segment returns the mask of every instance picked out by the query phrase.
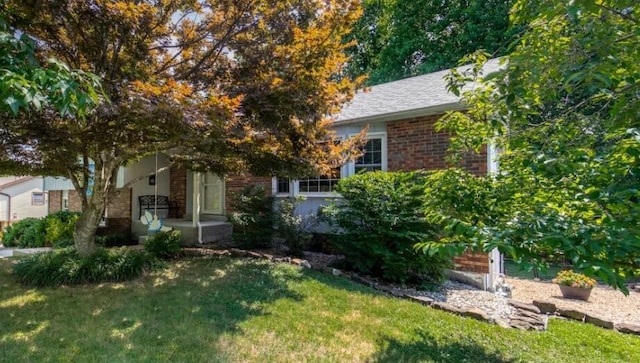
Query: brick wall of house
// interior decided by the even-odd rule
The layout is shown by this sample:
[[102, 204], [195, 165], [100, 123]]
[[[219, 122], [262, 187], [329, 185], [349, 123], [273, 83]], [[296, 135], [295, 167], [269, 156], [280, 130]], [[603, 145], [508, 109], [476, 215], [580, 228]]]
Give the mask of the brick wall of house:
[[79, 194], [76, 190], [70, 190], [68, 195], [69, 201], [68, 200], [69, 210], [72, 211], [82, 211], [82, 202], [81, 198]]
[[270, 195], [272, 191], [272, 178], [268, 177], [257, 177], [247, 173], [243, 174], [236, 174], [225, 177], [225, 198], [226, 214], [233, 212], [233, 194], [242, 191], [246, 187], [253, 184], [261, 184]]
[[49, 214], [57, 212], [62, 210], [62, 191], [60, 190], [53, 190], [48, 192], [49, 200], [48, 208], [48, 212]]
[[[446, 157], [449, 144], [450, 135], [445, 132], [437, 132], [434, 127], [435, 123], [442, 115], [436, 115], [389, 122], [387, 126], [387, 137], [388, 171], [427, 169], [428, 170], [444, 169], [449, 166], [446, 161]], [[463, 165], [466, 169], [478, 175], [486, 173], [487, 169], [487, 158], [486, 149], [485, 148], [478, 154], [468, 153], [464, 159]]]
[[172, 166], [170, 169], [170, 201], [176, 202], [178, 206], [177, 217], [179, 218], [183, 218], [186, 212], [186, 192], [187, 174], [185, 168], [176, 166]]
[[[449, 144], [450, 134], [436, 131], [434, 125], [441, 115], [434, 115], [391, 122], [387, 124], [387, 139], [388, 171], [427, 169], [428, 170], [443, 169], [449, 166], [446, 161], [446, 157]], [[453, 259], [457, 270], [481, 273], [489, 273], [489, 256], [484, 253], [475, 253], [468, 252]], [[487, 160], [486, 147], [479, 153], [468, 153], [465, 157], [462, 164], [464, 168], [477, 175], [481, 175], [487, 173]]]

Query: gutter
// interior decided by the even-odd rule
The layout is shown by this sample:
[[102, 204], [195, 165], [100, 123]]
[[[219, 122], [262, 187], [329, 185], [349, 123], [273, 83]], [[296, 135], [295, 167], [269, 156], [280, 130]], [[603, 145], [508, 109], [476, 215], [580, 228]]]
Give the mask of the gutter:
[[337, 120], [332, 123], [331, 126], [340, 126], [365, 122], [369, 123], [376, 122], [383, 122], [396, 121], [416, 117], [428, 116], [432, 115], [441, 114], [448, 111], [461, 111], [468, 108], [460, 102], [451, 102], [453, 103], [440, 104], [435, 106], [431, 106], [415, 109], [406, 110], [382, 114], [365, 116], [351, 119]]
[[10, 222], [11, 222], [11, 196], [8, 194], [1, 192], [0, 191], [0, 195], [5, 196], [6, 196], [8, 201], [7, 206], [7, 221]]

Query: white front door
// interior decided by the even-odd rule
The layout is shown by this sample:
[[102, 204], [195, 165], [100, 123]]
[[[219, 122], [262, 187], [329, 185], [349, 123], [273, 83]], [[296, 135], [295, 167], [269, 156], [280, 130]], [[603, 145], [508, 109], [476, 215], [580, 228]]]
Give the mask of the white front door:
[[217, 214], [221, 215], [224, 214], [224, 182], [220, 177], [215, 174], [209, 172], [204, 175], [203, 182], [202, 205], [203, 209], [202, 212], [206, 214]]

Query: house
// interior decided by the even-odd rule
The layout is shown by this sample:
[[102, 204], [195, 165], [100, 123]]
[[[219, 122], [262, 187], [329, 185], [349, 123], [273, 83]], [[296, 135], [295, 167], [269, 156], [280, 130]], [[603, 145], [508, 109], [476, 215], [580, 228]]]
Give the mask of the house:
[[32, 217], [37, 218], [43, 217], [47, 215], [48, 205], [48, 200], [43, 187], [43, 177], [21, 176], [5, 176], [0, 178], [0, 230], [11, 224], [23, 219]]
[[[337, 197], [333, 190], [339, 180], [363, 170], [384, 170], [391, 171], [423, 169], [427, 170], [440, 169], [447, 166], [445, 159], [450, 137], [444, 132], [436, 132], [433, 125], [447, 111], [465, 109], [460, 99], [447, 91], [445, 77], [449, 71], [442, 71], [370, 87], [367, 91], [358, 92], [351, 103], [345, 106], [333, 124], [337, 135], [346, 138], [368, 128], [364, 155], [357, 160], [344, 165], [329, 175], [308, 178], [294, 181], [245, 175], [220, 176], [210, 173], [198, 173], [172, 166], [169, 171], [155, 175], [155, 171], [169, 164], [167, 157], [161, 154], [150, 156], [123, 170], [119, 176], [120, 185], [140, 175], [154, 175], [137, 183], [130, 190], [122, 192], [118, 200], [110, 201], [104, 219], [108, 228], [129, 229], [137, 236], [145, 235], [147, 228], [139, 220], [144, 209], [139, 206], [140, 197], [146, 195], [167, 195], [175, 210], [162, 210], [157, 213], [164, 220], [164, 224], [182, 230], [185, 244], [216, 242], [229, 237], [231, 230], [224, 217], [230, 212], [231, 195], [250, 184], [261, 184], [278, 197], [302, 195], [307, 199], [299, 206], [298, 214], [315, 213], [330, 198]], [[501, 258], [497, 252], [490, 255], [468, 253], [455, 259], [457, 269], [480, 274], [485, 287], [494, 286]], [[47, 178], [45, 185], [50, 197], [50, 212], [62, 208], [78, 209], [78, 199], [69, 181]], [[479, 175], [496, 170], [492, 148], [488, 147], [479, 154], [466, 156], [464, 167]], [[499, 60], [492, 60], [486, 64], [484, 72], [488, 73], [499, 69]]]

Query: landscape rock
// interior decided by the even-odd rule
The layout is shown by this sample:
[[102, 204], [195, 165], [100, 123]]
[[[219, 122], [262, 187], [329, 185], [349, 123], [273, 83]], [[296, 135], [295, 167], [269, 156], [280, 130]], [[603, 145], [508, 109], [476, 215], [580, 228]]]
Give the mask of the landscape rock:
[[342, 274], [340, 270], [339, 269], [331, 268], [330, 267], [331, 273], [335, 276], [340, 276]]
[[509, 299], [508, 304], [514, 307], [519, 310], [529, 311], [530, 312], [538, 314], [542, 313], [539, 307], [535, 306], [537, 305], [523, 303], [514, 300], [510, 300]]
[[615, 324], [615, 330], [616, 330], [622, 333], [632, 334], [636, 335], [640, 335], [640, 325], [629, 324], [623, 323], [618, 323], [620, 324]]
[[458, 308], [450, 304], [443, 302], [436, 302], [438, 301], [431, 303], [431, 307], [435, 308], [436, 309], [445, 311], [453, 313], [458, 315], [462, 315], [463, 311], [463, 309]]
[[246, 254], [247, 256], [252, 258], [259, 259], [263, 257], [262, 254], [251, 251], [247, 251]]
[[300, 266], [302, 263], [302, 259], [297, 258], [293, 258], [292, 260], [291, 258], [291, 263], [295, 265]]
[[491, 322], [492, 320], [484, 311], [477, 308], [470, 308], [470, 309], [463, 310], [462, 315], [468, 317], [478, 320], [487, 322]]
[[539, 308], [540, 312], [545, 314], [547, 313], [551, 313], [551, 314], [555, 313], [557, 309], [555, 304], [549, 301], [543, 300], [533, 300], [533, 305]]
[[370, 287], [374, 287], [376, 284], [375, 282], [368, 279], [359, 275], [354, 274], [352, 277], [352, 280], [368, 286]]
[[236, 257], [243, 257], [247, 256], [247, 251], [246, 251], [239, 249], [233, 248], [229, 250], [231, 256]]
[[423, 296], [409, 295], [408, 294], [404, 296], [411, 301], [417, 302], [423, 305], [430, 306], [433, 304], [434, 300], [428, 297]]
[[302, 260], [301, 264], [299, 264], [303, 267], [311, 269], [312, 267], [312, 266], [309, 261], [305, 260]]
[[584, 312], [572, 309], [567, 309], [559, 308], [557, 311], [559, 315], [580, 321], [584, 321], [585, 317], [586, 314]]
[[613, 329], [614, 327], [614, 323], [605, 319], [601, 317], [590, 314], [586, 314], [585, 317], [585, 322], [588, 323], [604, 328], [609, 329]]

